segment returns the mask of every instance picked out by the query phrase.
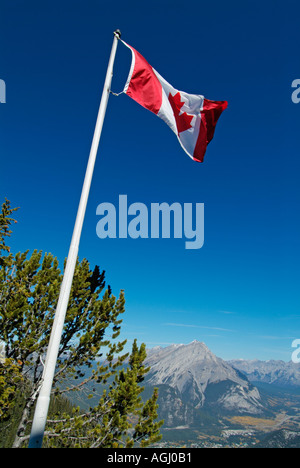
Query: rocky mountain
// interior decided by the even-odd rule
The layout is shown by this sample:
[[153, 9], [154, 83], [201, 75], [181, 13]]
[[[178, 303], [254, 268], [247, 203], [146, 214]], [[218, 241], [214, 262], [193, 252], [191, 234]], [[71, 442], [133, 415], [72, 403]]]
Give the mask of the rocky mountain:
[[160, 398], [159, 404], [166, 424], [172, 427], [178, 425], [195, 424], [197, 419], [197, 411], [202, 409], [240, 414], [258, 415], [264, 411], [258, 389], [251, 384], [245, 375], [220, 358], [215, 356], [204, 343], [194, 341], [187, 345], [177, 344], [164, 348], [159, 347], [149, 350], [146, 362], [151, 368], [145, 383], [149, 386], [158, 386]]
[[[154, 387], [158, 387], [158, 420], [164, 419], [162, 430], [164, 443], [196, 444], [197, 447], [226, 446], [230, 446], [285, 447], [299, 447], [300, 437], [299, 386], [296, 390], [278, 388], [268, 382], [278, 382], [281, 370], [290, 368], [284, 362], [236, 361], [227, 362], [214, 355], [204, 343], [194, 341], [188, 345], [176, 344], [164, 348], [158, 347], [147, 350], [146, 364], [150, 370], [142, 384], [144, 388], [142, 398], [146, 401], [152, 394]], [[86, 409], [98, 403], [104, 389], [103, 385], [93, 383], [91, 388], [82, 389], [82, 395], [70, 395], [72, 403]], [[297, 367], [291, 366], [288, 382], [297, 382]], [[268, 383], [252, 384], [246, 374], [253, 380], [266, 379]], [[93, 400], [86, 400], [86, 394], [95, 393]], [[86, 369], [86, 378], [92, 369]], [[124, 362], [125, 368], [129, 362]]]
[[232, 366], [243, 373], [252, 382], [260, 382], [277, 385], [283, 387], [291, 387], [293, 388], [300, 387], [300, 364], [293, 363], [292, 361], [286, 362], [279, 360], [259, 361], [261, 360], [233, 360], [228, 362]]

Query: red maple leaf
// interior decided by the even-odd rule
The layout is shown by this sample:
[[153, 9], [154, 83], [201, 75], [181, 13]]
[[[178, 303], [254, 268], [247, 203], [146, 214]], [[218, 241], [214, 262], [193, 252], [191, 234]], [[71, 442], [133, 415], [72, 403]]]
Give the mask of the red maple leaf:
[[181, 97], [180, 92], [178, 92], [173, 96], [170, 92], [168, 98], [172, 108], [175, 117], [178, 133], [180, 133], [189, 129], [190, 128], [192, 128], [191, 123], [193, 116], [189, 115], [185, 112], [181, 113], [181, 109], [185, 102], [181, 102]]

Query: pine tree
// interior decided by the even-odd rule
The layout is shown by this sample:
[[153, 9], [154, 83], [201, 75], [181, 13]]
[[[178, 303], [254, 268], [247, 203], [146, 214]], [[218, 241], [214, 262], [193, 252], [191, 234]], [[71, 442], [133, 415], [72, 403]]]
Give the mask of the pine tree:
[[[118, 341], [125, 305], [124, 290], [115, 298], [109, 285], [105, 289], [105, 273], [96, 266], [92, 271], [87, 259], [81, 261], [77, 261], [59, 353], [53, 388], [53, 395], [60, 395], [66, 392], [77, 392], [94, 382], [106, 386], [97, 404], [84, 413], [77, 408], [73, 410], [73, 414], [59, 414], [47, 422], [43, 446], [60, 447], [103, 447], [132, 446], [138, 443], [143, 446], [160, 439], [161, 422], [155, 422], [157, 415], [157, 391], [144, 405], [141, 398], [142, 389], [141, 384], [147, 371], [143, 365], [146, 355], [145, 346], [138, 347], [135, 340], [127, 365], [128, 354], [122, 354], [127, 341]], [[58, 260], [52, 254], [39, 251], [12, 254], [6, 242], [11, 233], [10, 227], [15, 221], [12, 216], [14, 210], [6, 199], [0, 217], [0, 338], [5, 350], [0, 362], [0, 413], [8, 418], [15, 401], [14, 396], [17, 391], [22, 392], [22, 386], [31, 387], [25, 399], [13, 447], [22, 447], [27, 441], [30, 428], [30, 418], [40, 389], [43, 363], [48, 344], [62, 278]]]
[[[17, 385], [20, 386], [23, 380], [20, 363], [17, 359], [13, 359], [6, 355], [6, 351], [5, 340], [6, 334], [3, 327], [3, 333], [0, 334], [0, 342], [1, 346], [0, 357], [0, 419], [3, 421], [7, 420], [11, 411], [15, 404], [15, 390]], [[2, 306], [9, 294], [10, 287], [9, 282], [10, 277], [9, 272], [13, 267], [13, 257], [10, 252], [10, 248], [6, 245], [6, 238], [10, 236], [12, 232], [10, 226], [16, 222], [11, 216], [16, 209], [10, 208], [10, 202], [7, 200], [3, 203], [0, 215], [0, 310], [2, 310]], [[1, 311], [0, 320], [0, 328], [3, 321]], [[7, 311], [3, 308], [4, 317]]]

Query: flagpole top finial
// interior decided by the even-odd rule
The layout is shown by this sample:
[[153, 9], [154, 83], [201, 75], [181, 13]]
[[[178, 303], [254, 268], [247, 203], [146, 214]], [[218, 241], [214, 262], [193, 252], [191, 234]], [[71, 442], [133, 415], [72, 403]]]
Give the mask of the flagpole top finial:
[[119, 40], [121, 37], [121, 32], [118, 28], [115, 32], [114, 30], [114, 35], [118, 37]]

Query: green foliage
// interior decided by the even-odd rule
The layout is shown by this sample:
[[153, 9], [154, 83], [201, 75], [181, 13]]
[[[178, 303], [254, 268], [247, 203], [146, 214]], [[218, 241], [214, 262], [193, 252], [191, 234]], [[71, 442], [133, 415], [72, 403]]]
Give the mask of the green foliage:
[[[22, 417], [23, 409], [26, 403], [27, 398], [30, 396], [31, 388], [29, 381], [26, 385], [22, 385], [22, 389], [18, 386], [14, 394], [14, 406], [10, 408], [9, 413], [5, 419], [0, 418], [0, 448], [7, 448], [12, 447], [18, 428], [19, 422]], [[53, 396], [51, 399], [49, 409], [49, 419], [54, 418], [63, 413], [70, 415], [72, 415], [73, 407], [69, 400], [62, 396]], [[26, 433], [29, 434], [30, 428], [29, 424]], [[26, 442], [23, 443], [24, 448], [27, 446]]]
[[[119, 368], [129, 355], [122, 354], [126, 341], [118, 341], [122, 321], [120, 317], [125, 311], [125, 299], [123, 290], [116, 299], [109, 285], [105, 289], [105, 272], [101, 272], [97, 265], [92, 271], [87, 260], [77, 261], [59, 352], [52, 393], [57, 396], [67, 391], [82, 391], [85, 385], [91, 381], [104, 384], [112, 382], [108, 389], [104, 391], [97, 405], [84, 413], [77, 410], [54, 416], [47, 424], [44, 445], [54, 447], [102, 447], [131, 446], [138, 442], [144, 446], [160, 438], [159, 428], [162, 424], [153, 422], [157, 417], [156, 409], [157, 392], [143, 405], [140, 395], [142, 391], [141, 383], [147, 371], [143, 365], [146, 355], [145, 346], [138, 347], [134, 342], [127, 369]], [[49, 340], [62, 278], [57, 259], [50, 253], [44, 254], [40, 251], [12, 254], [6, 242], [11, 233], [10, 227], [16, 221], [11, 217], [14, 211], [7, 200], [2, 206], [0, 218], [0, 339], [5, 351], [0, 362], [0, 416], [9, 418], [15, 403], [14, 395], [25, 385], [30, 388], [23, 402], [23, 408], [13, 446], [20, 447], [27, 441], [32, 411], [37, 398], [41, 382], [43, 363]], [[86, 379], [84, 369], [91, 368], [100, 357], [102, 361]]]
[[[160, 428], [163, 422], [155, 422], [157, 415], [157, 393], [156, 389], [151, 397], [144, 405], [140, 396], [144, 389], [138, 384], [143, 380], [146, 370], [142, 362], [145, 357], [145, 346], [137, 347], [136, 341], [134, 341], [128, 367], [119, 369], [108, 389], [104, 391], [97, 405], [86, 412], [82, 413], [79, 408], [73, 408], [72, 415], [60, 413], [57, 417], [49, 421], [53, 431], [51, 435], [47, 440], [46, 446], [51, 448], [59, 446], [61, 448], [105, 448], [132, 447], [138, 444], [143, 448], [161, 439]], [[60, 436], [58, 441], [56, 434]]]
[[10, 248], [6, 245], [5, 241], [5, 237], [9, 237], [11, 235], [12, 231], [11, 232], [10, 227], [13, 223], [17, 223], [15, 219], [11, 217], [11, 216], [15, 210], [16, 212], [18, 208], [11, 208], [10, 206], [10, 202], [6, 199], [4, 203], [2, 205], [2, 209], [0, 215], [0, 251], [1, 257], [0, 257], [2, 265], [2, 256], [3, 252], [10, 252]]
[[3, 359], [0, 363], [0, 420], [4, 421], [9, 418], [10, 410], [14, 407], [15, 403], [15, 394], [16, 388], [20, 388], [20, 387], [23, 382], [23, 377], [20, 371], [20, 367], [18, 363], [14, 363], [13, 359]]

